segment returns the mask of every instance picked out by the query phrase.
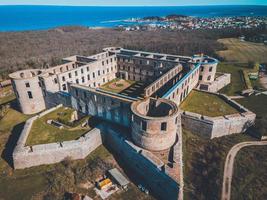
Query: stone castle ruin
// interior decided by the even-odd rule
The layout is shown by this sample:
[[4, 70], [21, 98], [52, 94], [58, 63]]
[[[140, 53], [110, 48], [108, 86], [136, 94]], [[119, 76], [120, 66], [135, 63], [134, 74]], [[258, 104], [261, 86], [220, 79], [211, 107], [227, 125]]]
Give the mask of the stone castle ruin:
[[[183, 182], [182, 177], [182, 169], [181, 130], [182, 126], [190, 130], [194, 133], [199, 131], [201, 135], [211, 138], [244, 131], [255, 121], [255, 114], [249, 111], [226, 97], [222, 97], [228, 102], [239, 108], [240, 113], [233, 116], [224, 116], [213, 119], [193, 113], [182, 111], [179, 106], [193, 89], [197, 88], [209, 92], [216, 92], [226, 85], [230, 83], [230, 74], [222, 74], [216, 76], [218, 60], [204, 55], [181, 56], [138, 51], [114, 47], [104, 48], [102, 53], [86, 57], [77, 55], [63, 59], [61, 65], [45, 69], [24, 70], [15, 72], [10, 75], [19, 106], [22, 112], [26, 114], [36, 114], [46, 109], [50, 109], [61, 104], [72, 108], [85, 115], [97, 116], [110, 124], [116, 124], [128, 128], [130, 137], [125, 138], [119, 131], [110, 126], [100, 127], [93, 131], [92, 137], [88, 132], [85, 137], [73, 142], [66, 142], [60, 145], [56, 144], [38, 145], [33, 147], [31, 151], [25, 145], [27, 134], [27, 128], [32, 122], [27, 123], [16, 148], [13, 154], [14, 168], [23, 168], [43, 164], [60, 162], [68, 151], [74, 160], [83, 158], [99, 145], [103, 143], [110, 146], [128, 162], [132, 161], [137, 164], [133, 169], [145, 177], [142, 171], [142, 166], [153, 176], [157, 177], [158, 181], [150, 181], [152, 190], [158, 191], [160, 197], [169, 192], [169, 199], [181, 199]], [[173, 155], [173, 169], [151, 156], [152, 153], [172, 148]], [[127, 82], [127, 87], [115, 92], [111, 89], [120, 87], [123, 83], [114, 84], [108, 89], [104, 89], [111, 83], [119, 79]], [[164, 191], [162, 185], [170, 185], [169, 190]]]

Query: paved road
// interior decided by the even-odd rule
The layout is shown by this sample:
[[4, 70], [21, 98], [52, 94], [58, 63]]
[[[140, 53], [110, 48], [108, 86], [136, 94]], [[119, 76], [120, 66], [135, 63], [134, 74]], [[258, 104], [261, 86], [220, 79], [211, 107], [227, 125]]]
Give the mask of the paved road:
[[224, 169], [224, 173], [222, 190], [222, 194], [221, 199], [224, 200], [230, 200], [231, 194], [231, 186], [233, 170], [234, 163], [235, 157], [239, 150], [244, 147], [248, 146], [259, 145], [267, 145], [267, 141], [252, 141], [250, 142], [245, 142], [239, 143], [232, 147], [230, 151], [228, 152], [225, 163]]

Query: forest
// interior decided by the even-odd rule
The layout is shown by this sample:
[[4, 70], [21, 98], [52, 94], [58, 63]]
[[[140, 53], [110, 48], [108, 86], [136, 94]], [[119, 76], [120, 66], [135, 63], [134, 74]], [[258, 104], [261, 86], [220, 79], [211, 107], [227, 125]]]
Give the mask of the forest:
[[235, 37], [242, 35], [250, 36], [261, 33], [266, 33], [266, 28], [239, 30], [235, 29], [217, 30], [201, 30], [179, 31], [160, 30], [154, 31], [122, 31], [114, 29], [91, 29], [83, 27], [59, 27], [51, 30], [16, 32], [0, 32], [0, 78], [5, 79], [9, 73], [18, 70], [28, 68], [44, 68], [58, 64], [63, 57], [67, 57], [71, 55], [83, 55], [87, 56], [101, 51], [103, 47], [114, 46], [156, 52], [161, 52], [182, 55], [190, 55], [202, 53], [217, 57], [215, 51], [225, 49], [225, 47], [216, 40], [220, 38]]

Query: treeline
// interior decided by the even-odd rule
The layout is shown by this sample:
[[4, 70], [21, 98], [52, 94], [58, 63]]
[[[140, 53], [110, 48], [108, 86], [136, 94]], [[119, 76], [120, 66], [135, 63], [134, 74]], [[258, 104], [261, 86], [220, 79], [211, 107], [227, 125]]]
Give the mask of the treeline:
[[212, 56], [216, 56], [216, 51], [224, 49], [223, 45], [215, 41], [219, 38], [226, 37], [236, 37], [242, 35], [259, 33], [265, 30], [225, 30], [177, 31], [160, 30], [156, 31], [144, 31], [128, 32], [109, 29], [100, 29], [96, 30], [79, 27], [65, 27], [51, 30], [39, 31], [15, 32], [4, 32], [0, 33], [0, 74], [3, 78], [7, 77], [8, 73], [21, 69], [30, 68], [40, 68], [58, 64], [61, 58], [76, 54], [85, 55], [90, 55], [101, 51], [103, 47], [112, 46], [120, 46], [126, 48], [183, 55], [190, 55], [198, 53], [204, 53]]

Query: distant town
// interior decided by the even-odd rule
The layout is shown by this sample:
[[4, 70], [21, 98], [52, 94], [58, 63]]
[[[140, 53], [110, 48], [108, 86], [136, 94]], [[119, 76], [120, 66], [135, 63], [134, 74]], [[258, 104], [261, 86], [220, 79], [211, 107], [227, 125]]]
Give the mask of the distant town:
[[164, 29], [177, 30], [186, 30], [209, 29], [221, 29], [228, 28], [245, 29], [254, 28], [262, 26], [266, 26], [267, 17], [217, 17], [211, 18], [195, 17], [180, 15], [172, 14], [174, 15], [169, 15], [164, 17], [152, 16], [141, 18], [135, 18], [124, 20], [125, 24], [118, 27], [126, 31], [150, 30]]

